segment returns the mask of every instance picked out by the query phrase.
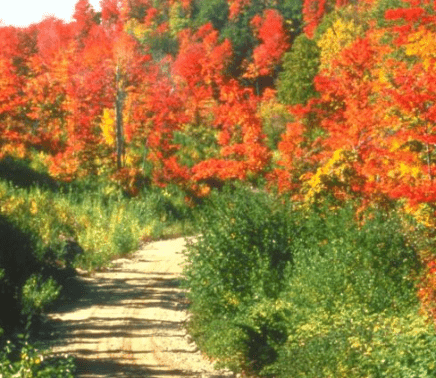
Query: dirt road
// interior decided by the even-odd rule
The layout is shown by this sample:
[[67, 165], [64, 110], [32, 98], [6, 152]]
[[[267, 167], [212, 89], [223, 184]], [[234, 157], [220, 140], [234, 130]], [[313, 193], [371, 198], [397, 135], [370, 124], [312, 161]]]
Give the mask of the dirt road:
[[213, 365], [202, 356], [184, 328], [187, 317], [187, 305], [183, 290], [179, 286], [184, 257], [182, 251], [185, 245], [185, 240], [180, 238], [171, 240], [156, 242], [146, 245], [129, 259], [114, 260], [114, 267], [105, 272], [96, 273], [89, 277], [81, 277], [73, 284], [80, 288], [77, 300], [63, 305], [54, 312], [49, 314], [51, 329], [51, 338], [55, 340], [54, 352], [72, 354], [77, 357], [79, 378], [114, 377], [151, 377], [158, 378], [193, 377], [209, 378], [216, 377], [232, 377], [232, 373], [214, 370]]

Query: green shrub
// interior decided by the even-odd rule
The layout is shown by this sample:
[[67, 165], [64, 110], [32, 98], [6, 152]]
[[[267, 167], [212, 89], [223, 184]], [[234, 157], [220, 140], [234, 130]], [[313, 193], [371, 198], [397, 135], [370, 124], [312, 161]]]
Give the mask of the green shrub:
[[26, 314], [39, 314], [43, 312], [44, 308], [55, 300], [59, 296], [61, 288], [53, 278], [44, 279], [40, 274], [34, 274], [29, 278], [28, 278], [23, 286], [21, 299], [23, 312]]
[[17, 377], [24, 378], [52, 378], [56, 377], [69, 378], [75, 378], [75, 369], [74, 358], [68, 356], [56, 357], [51, 356], [48, 350], [42, 349], [35, 345], [28, 342], [24, 336], [17, 346], [8, 341], [5, 346], [0, 352], [0, 377], [9, 378]]
[[[274, 345], [286, 339], [283, 327], [277, 325], [277, 319], [282, 318], [282, 309], [274, 303], [282, 289], [282, 282], [286, 268], [292, 262], [292, 250], [289, 241], [294, 233], [291, 219], [286, 215], [288, 210], [286, 203], [277, 203], [267, 194], [246, 189], [228, 190], [222, 193], [213, 193], [205, 209], [200, 228], [201, 235], [195, 244], [190, 245], [188, 257], [189, 261], [186, 272], [192, 305], [193, 318], [191, 324], [192, 331], [198, 342], [212, 356], [221, 358], [229, 366], [234, 368], [259, 364], [254, 359], [261, 352], [263, 361], [270, 361], [275, 354]], [[274, 310], [264, 312], [271, 305]]]
[[309, 311], [299, 319], [291, 318], [297, 321], [284, 347], [280, 349], [278, 361], [264, 370], [262, 376], [271, 377], [336, 377], [340, 378], [357, 377], [434, 377], [436, 372], [436, 360], [434, 326], [430, 325], [417, 311], [417, 307], [390, 315], [386, 312], [373, 314], [364, 313], [361, 308], [344, 307], [336, 313]]
[[340, 208], [332, 206], [302, 210], [263, 194], [244, 190], [235, 191], [213, 196], [207, 212], [198, 242], [190, 247], [186, 272], [190, 294], [192, 318], [190, 324], [193, 335], [204, 351], [235, 371], [242, 370], [264, 377], [419, 377], [431, 377], [436, 375], [435, 330], [420, 314], [415, 289], [415, 283], [421, 268], [416, 252], [403, 235], [401, 222], [394, 210], [387, 214], [375, 209], [368, 210], [364, 215], [365, 223], [356, 221], [353, 203]]
[[[367, 214], [366, 224], [360, 226], [353, 218], [354, 212], [349, 208], [327, 212], [325, 216], [309, 215], [300, 246], [294, 250], [295, 261], [286, 284], [283, 299], [289, 306], [287, 318], [289, 336], [276, 362], [264, 370], [263, 375], [274, 377], [415, 377], [432, 377], [436, 372], [434, 363], [436, 355], [434, 348], [436, 340], [434, 330], [418, 313], [419, 308], [414, 287], [414, 278], [419, 270], [418, 258], [403, 236], [399, 219], [392, 212], [389, 216], [374, 212]], [[420, 375], [410, 374], [419, 371]]]
[[283, 70], [279, 74], [277, 86], [278, 96], [281, 101], [287, 104], [304, 104], [310, 99], [317, 95], [313, 82], [314, 78], [318, 72], [320, 63], [320, 50], [315, 41], [308, 38], [305, 34], [301, 34], [296, 38], [290, 51], [284, 55], [283, 62]]
[[187, 232], [193, 232], [193, 219], [192, 212], [186, 204], [183, 191], [175, 187], [170, 187], [163, 189], [147, 189], [136, 198], [128, 198], [115, 186], [110, 184], [83, 182], [75, 184], [63, 192], [54, 192], [37, 187], [21, 189], [0, 180], [0, 215], [14, 224], [17, 229], [29, 235], [32, 240], [28, 255], [43, 265], [60, 266], [76, 265], [88, 270], [97, 269], [108, 264], [113, 257], [123, 255], [136, 250], [141, 239], [146, 241], [170, 236], [174, 234], [178, 236]]
[[213, 297], [216, 301], [211, 311], [219, 311], [224, 308], [232, 308], [234, 303], [242, 303], [249, 302], [254, 298], [276, 297], [280, 290], [279, 281], [282, 277], [285, 268], [292, 259], [288, 241], [290, 233], [290, 226], [283, 217], [284, 213], [283, 206], [278, 205], [268, 196], [261, 193], [255, 193], [249, 190], [240, 190], [232, 193], [229, 191], [219, 195], [213, 194], [201, 220], [200, 229], [201, 235], [196, 243], [190, 246], [190, 258], [192, 269], [186, 270], [190, 283], [201, 286], [201, 295], [209, 300]]
[[[359, 225], [354, 218], [354, 210], [351, 205], [341, 209], [332, 211], [327, 208], [319, 214], [312, 212], [305, 221], [299, 244], [295, 250], [295, 261], [289, 286], [293, 291], [300, 287], [311, 287], [317, 292], [316, 298], [308, 291], [297, 294], [302, 303], [315, 302], [318, 307], [323, 303], [330, 305], [332, 301], [345, 296], [350, 303], [359, 303], [371, 312], [381, 311], [395, 305], [399, 308], [402, 303], [410, 304], [415, 298], [413, 277], [420, 268], [415, 250], [409, 246], [401, 231], [401, 222], [394, 212], [387, 214], [382, 214], [375, 211], [366, 214], [367, 219], [363, 225]], [[341, 303], [346, 299], [340, 299]]]
[[115, 254], [123, 256], [132, 251], [136, 250], [139, 244], [139, 235], [134, 233], [131, 227], [126, 227], [126, 225], [122, 223], [116, 223], [114, 229], [111, 239], [111, 243], [113, 247]]

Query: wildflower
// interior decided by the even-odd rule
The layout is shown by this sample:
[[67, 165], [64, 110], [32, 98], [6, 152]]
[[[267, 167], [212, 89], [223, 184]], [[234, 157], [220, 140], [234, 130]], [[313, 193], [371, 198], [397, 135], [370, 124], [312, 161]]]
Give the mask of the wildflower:
[[32, 200], [30, 206], [30, 212], [33, 216], [34, 215], [38, 212], [38, 210], [37, 206], [36, 201]]

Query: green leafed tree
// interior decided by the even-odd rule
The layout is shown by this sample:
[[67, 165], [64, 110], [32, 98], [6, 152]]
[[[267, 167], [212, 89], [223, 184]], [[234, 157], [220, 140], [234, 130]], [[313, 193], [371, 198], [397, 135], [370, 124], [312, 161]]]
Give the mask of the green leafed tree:
[[320, 52], [316, 42], [310, 39], [306, 35], [302, 34], [295, 39], [295, 40], [290, 52], [286, 53], [284, 56], [283, 70], [280, 72], [277, 83], [277, 88], [279, 99], [286, 104], [294, 104], [305, 103], [311, 98], [317, 95], [313, 84], [313, 80], [318, 71], [320, 62]]
[[220, 36], [222, 40], [227, 38], [231, 41], [234, 53], [232, 62], [228, 67], [228, 74], [231, 76], [240, 76], [243, 71], [241, 64], [252, 56], [253, 51], [260, 42], [253, 31], [251, 22], [254, 16], [261, 15], [268, 9], [275, 9], [284, 18], [291, 41], [301, 30], [301, 17], [302, 0], [287, 0], [283, 1], [267, 0], [256, 0], [244, 1], [239, 13], [233, 14], [229, 6], [234, 2], [227, 0], [195, 0], [193, 3], [193, 9], [192, 16], [194, 25], [200, 26], [206, 23], [211, 22], [214, 28], [220, 32]]

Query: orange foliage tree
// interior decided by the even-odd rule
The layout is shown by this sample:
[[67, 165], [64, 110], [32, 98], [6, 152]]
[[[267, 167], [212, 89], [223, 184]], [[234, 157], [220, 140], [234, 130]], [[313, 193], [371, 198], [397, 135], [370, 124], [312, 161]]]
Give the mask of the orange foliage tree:
[[275, 69], [279, 64], [283, 55], [289, 49], [288, 35], [284, 25], [283, 17], [277, 11], [272, 9], [267, 9], [262, 17], [258, 15], [252, 19], [251, 24], [257, 37], [262, 43], [253, 50], [253, 62], [248, 64], [247, 71], [243, 76], [247, 78], [255, 78], [259, 76], [272, 76]]
[[[318, 115], [310, 121], [312, 128], [315, 124], [323, 131], [322, 148], [318, 154], [312, 173], [302, 176], [306, 182], [306, 190], [311, 193], [334, 191], [340, 198], [345, 195], [362, 196], [368, 199], [405, 198], [412, 203], [434, 202], [434, 121], [434, 57], [430, 50], [422, 49], [434, 36], [434, 16], [425, 9], [415, 7], [387, 11], [386, 17], [390, 20], [401, 19], [401, 23], [392, 23], [379, 31], [372, 25], [362, 37], [358, 37], [352, 45], [347, 45], [315, 78], [316, 88], [321, 97], [311, 101], [305, 114]], [[308, 125], [303, 118], [298, 125], [294, 124], [283, 137], [280, 147], [283, 157], [284, 166], [291, 167], [296, 146], [295, 131], [306, 130]], [[393, 43], [386, 39], [387, 34], [394, 39]], [[292, 136], [287, 144], [287, 135]]]
[[257, 114], [257, 107], [259, 99], [251, 89], [241, 87], [237, 80], [225, 77], [224, 69], [231, 57], [232, 49], [229, 41], [218, 43], [218, 33], [208, 24], [199, 29], [194, 35], [187, 31], [181, 34], [180, 51], [175, 61], [173, 70], [178, 90], [185, 104], [185, 114], [189, 116], [189, 122], [199, 126], [202, 122], [208, 124], [216, 130], [216, 139], [219, 146], [219, 155], [198, 162], [192, 166], [192, 180], [209, 184], [221, 182], [230, 179], [244, 179], [251, 175], [256, 175], [263, 171], [269, 159], [268, 149], [264, 146], [261, 122]]
[[25, 59], [22, 55], [19, 31], [12, 27], [0, 27], [0, 159], [7, 155], [12, 155], [18, 157], [25, 157], [27, 148], [34, 142], [33, 137], [23, 117], [23, 112], [25, 105], [25, 101], [22, 94], [25, 83], [26, 63]]

